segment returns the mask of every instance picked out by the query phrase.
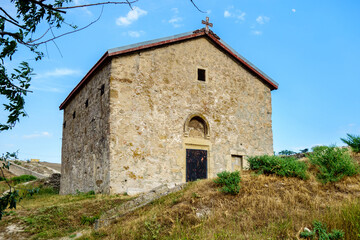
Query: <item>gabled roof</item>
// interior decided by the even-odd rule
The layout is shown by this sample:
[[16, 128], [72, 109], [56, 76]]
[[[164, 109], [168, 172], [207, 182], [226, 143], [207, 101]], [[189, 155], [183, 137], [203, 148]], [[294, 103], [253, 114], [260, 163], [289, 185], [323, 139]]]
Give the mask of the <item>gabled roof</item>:
[[90, 70], [70, 93], [60, 106], [60, 110], [62, 110], [72, 98], [86, 83], [89, 80], [93, 73], [105, 63], [109, 61], [112, 57], [135, 52], [138, 51], [159, 47], [170, 44], [188, 40], [205, 36], [209, 38], [216, 46], [227, 53], [243, 65], [257, 76], [266, 83], [267, 83], [272, 90], [278, 89], [278, 83], [276, 82], [238, 53], [217, 36], [216, 34], [211, 31], [207, 32], [203, 29], [199, 29], [199, 30], [157, 39], [149, 41], [142, 42], [121, 47], [110, 49], [106, 52]]

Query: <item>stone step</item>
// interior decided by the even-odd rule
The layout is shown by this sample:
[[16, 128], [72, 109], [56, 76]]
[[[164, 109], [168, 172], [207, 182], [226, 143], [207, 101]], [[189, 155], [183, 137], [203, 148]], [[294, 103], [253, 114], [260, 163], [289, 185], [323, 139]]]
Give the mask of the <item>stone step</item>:
[[103, 227], [105, 227], [113, 223], [118, 219], [127, 214], [134, 211], [139, 208], [151, 203], [151, 202], [169, 194], [175, 192], [182, 190], [185, 187], [186, 183], [182, 183], [173, 185], [175, 184], [170, 185], [164, 184], [157, 187], [148, 192], [144, 193], [140, 195], [134, 199], [127, 202], [104, 213], [100, 218], [96, 220], [94, 225], [94, 229], [97, 230]]

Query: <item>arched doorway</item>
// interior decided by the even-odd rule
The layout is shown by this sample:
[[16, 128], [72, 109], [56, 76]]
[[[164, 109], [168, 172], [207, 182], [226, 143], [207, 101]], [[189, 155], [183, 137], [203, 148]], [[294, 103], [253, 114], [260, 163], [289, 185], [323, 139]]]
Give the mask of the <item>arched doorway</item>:
[[209, 125], [205, 117], [199, 114], [193, 114], [188, 117], [185, 123], [184, 130], [184, 136], [192, 140], [192, 144], [186, 145], [186, 182], [193, 181], [200, 179], [206, 179], [208, 176], [208, 146], [203, 144], [204, 140], [210, 139], [209, 129]]

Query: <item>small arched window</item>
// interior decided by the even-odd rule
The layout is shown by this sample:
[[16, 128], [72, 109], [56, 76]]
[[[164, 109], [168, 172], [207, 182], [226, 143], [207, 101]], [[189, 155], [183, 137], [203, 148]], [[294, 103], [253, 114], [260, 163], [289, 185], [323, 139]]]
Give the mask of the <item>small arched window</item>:
[[204, 138], [208, 139], [209, 137], [209, 125], [205, 118], [199, 114], [193, 114], [188, 117], [185, 123], [184, 131], [184, 135], [187, 137], [200, 138]]

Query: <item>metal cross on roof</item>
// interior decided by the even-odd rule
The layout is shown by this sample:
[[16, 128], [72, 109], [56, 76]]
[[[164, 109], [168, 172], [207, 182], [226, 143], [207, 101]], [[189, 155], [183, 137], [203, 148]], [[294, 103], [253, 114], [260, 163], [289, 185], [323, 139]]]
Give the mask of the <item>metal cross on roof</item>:
[[209, 32], [209, 26], [212, 27], [213, 27], [213, 24], [209, 22], [209, 17], [206, 17], [206, 21], [202, 20], [202, 24], [205, 24], [206, 26], [206, 32]]

